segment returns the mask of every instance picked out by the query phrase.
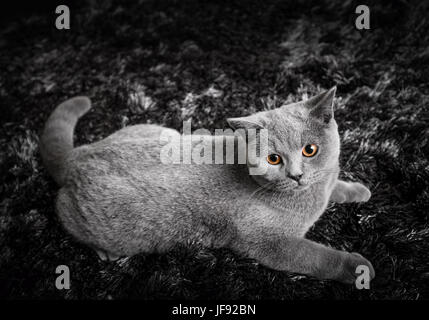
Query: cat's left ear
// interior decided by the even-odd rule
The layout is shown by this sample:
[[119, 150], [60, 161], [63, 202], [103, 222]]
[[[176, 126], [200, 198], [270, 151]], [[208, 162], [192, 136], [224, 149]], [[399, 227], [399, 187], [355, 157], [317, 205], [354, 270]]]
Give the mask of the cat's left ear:
[[228, 118], [227, 121], [230, 126], [234, 129], [245, 129], [246, 131], [249, 129], [263, 129], [264, 127], [265, 121], [266, 123], [264, 116], [263, 117], [261, 113], [257, 113], [252, 115], [244, 117], [232, 118]]
[[320, 121], [325, 124], [329, 124], [332, 119], [334, 118], [333, 103], [336, 91], [336, 85], [330, 89], [322, 93], [315, 96], [304, 102], [304, 104], [310, 111], [309, 116], [318, 121]]

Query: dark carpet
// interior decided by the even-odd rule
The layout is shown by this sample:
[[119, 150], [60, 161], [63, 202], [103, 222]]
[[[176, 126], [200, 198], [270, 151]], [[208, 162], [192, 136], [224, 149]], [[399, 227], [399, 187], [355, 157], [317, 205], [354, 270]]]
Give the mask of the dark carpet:
[[[423, 1], [366, 1], [371, 10], [371, 30], [355, 29], [355, 1], [163, 1], [81, 1], [71, 4], [71, 29], [60, 31], [54, 27], [56, 6], [4, 12], [0, 24], [0, 179], [0, 298], [107, 299], [139, 298], [146, 299], [429, 299], [429, 293], [429, 109], [429, 26], [428, 3]], [[339, 249], [359, 252], [373, 263], [377, 274], [369, 290], [358, 290], [353, 286], [270, 270], [227, 250], [213, 250], [196, 246], [178, 247], [166, 254], [142, 254], [117, 262], [100, 262], [92, 250], [77, 242], [63, 230], [55, 215], [54, 200], [58, 189], [42, 165], [38, 149], [38, 137], [48, 116], [55, 106], [69, 97], [85, 94], [92, 99], [94, 109], [79, 122], [76, 132], [76, 144], [95, 142], [127, 124], [156, 123], [181, 130], [183, 120], [192, 119], [193, 128], [225, 128], [227, 117], [245, 115], [309, 96], [337, 84], [336, 115], [342, 141], [341, 164], [343, 177], [367, 184], [374, 195], [367, 204], [331, 205], [307, 237]], [[59, 291], [55, 286], [55, 267], [62, 264], [70, 267], [72, 289]]]

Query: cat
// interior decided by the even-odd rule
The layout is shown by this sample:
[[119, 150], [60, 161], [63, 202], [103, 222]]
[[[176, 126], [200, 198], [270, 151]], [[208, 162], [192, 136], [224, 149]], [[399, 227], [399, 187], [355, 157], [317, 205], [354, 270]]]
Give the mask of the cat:
[[[356, 269], [358, 265], [367, 265], [371, 279], [375, 277], [374, 269], [369, 261], [359, 254], [337, 250], [306, 239], [305, 234], [326, 209], [329, 201], [340, 203], [368, 201], [372, 193], [359, 182], [347, 182], [338, 179], [340, 144], [337, 124], [334, 118], [333, 104], [336, 86], [307, 100], [285, 105], [273, 110], [263, 111], [248, 116], [226, 119], [232, 129], [268, 129], [268, 154], [267, 158], [249, 159], [248, 163], [264, 169], [263, 174], [249, 175], [249, 164], [165, 164], [160, 161], [160, 151], [165, 144], [160, 137], [165, 132], [174, 137], [180, 136], [179, 131], [150, 124], [144, 124], [126, 127], [100, 141], [74, 148], [73, 133], [77, 120], [90, 109], [90, 100], [86, 97], [75, 97], [60, 104], [48, 119], [41, 137], [41, 155], [47, 170], [61, 187], [56, 200], [56, 208], [61, 224], [78, 240], [92, 247], [103, 260], [112, 260], [141, 253], [164, 252], [179, 244], [195, 243], [214, 248], [226, 248], [253, 259], [270, 268], [353, 284], [357, 278]], [[196, 138], [191, 135], [182, 137], [191, 140], [194, 146]], [[245, 137], [220, 137], [236, 141]], [[248, 145], [257, 143], [257, 139], [248, 139]]]

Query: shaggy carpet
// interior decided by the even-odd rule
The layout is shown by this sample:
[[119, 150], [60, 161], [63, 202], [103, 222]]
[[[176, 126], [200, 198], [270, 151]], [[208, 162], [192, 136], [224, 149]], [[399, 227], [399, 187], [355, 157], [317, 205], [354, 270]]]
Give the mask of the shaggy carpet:
[[[429, 299], [429, 130], [429, 32], [428, 3], [423, 1], [366, 1], [371, 11], [371, 30], [356, 30], [355, 23], [357, 1], [226, 1], [81, 1], [71, 4], [71, 30], [55, 29], [55, 4], [3, 12], [0, 24], [0, 123], [0, 297], [11, 299], [32, 298], [49, 299], [298, 299]], [[92, 250], [77, 242], [63, 230], [55, 215], [54, 200], [58, 189], [42, 165], [38, 149], [39, 135], [48, 116], [57, 104], [70, 97], [84, 94], [92, 99], [94, 109], [79, 122], [76, 131], [76, 145], [94, 142], [124, 126], [140, 123], [156, 123], [181, 130], [183, 120], [192, 119], [193, 128], [225, 128], [227, 117], [245, 115], [307, 97], [334, 85], [338, 87], [335, 107], [342, 143], [341, 157], [342, 177], [369, 185], [373, 195], [369, 202], [361, 204], [332, 204], [308, 234], [309, 238], [339, 249], [360, 252], [372, 262], [377, 273], [370, 290], [358, 290], [353, 286], [271, 270], [226, 250], [213, 250], [193, 245], [178, 247], [166, 254], [142, 254], [115, 262], [100, 262]], [[57, 290], [55, 268], [63, 263], [71, 269], [71, 290]]]

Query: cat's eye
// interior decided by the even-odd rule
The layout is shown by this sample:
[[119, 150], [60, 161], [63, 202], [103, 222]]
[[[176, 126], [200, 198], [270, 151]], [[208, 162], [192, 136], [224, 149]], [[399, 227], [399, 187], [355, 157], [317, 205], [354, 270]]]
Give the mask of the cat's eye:
[[307, 144], [302, 150], [302, 154], [306, 157], [312, 157], [316, 155], [318, 151], [318, 146], [314, 144]]
[[267, 156], [267, 160], [269, 164], [273, 165], [277, 165], [281, 163], [282, 159], [279, 155], [275, 154], [271, 154]]

